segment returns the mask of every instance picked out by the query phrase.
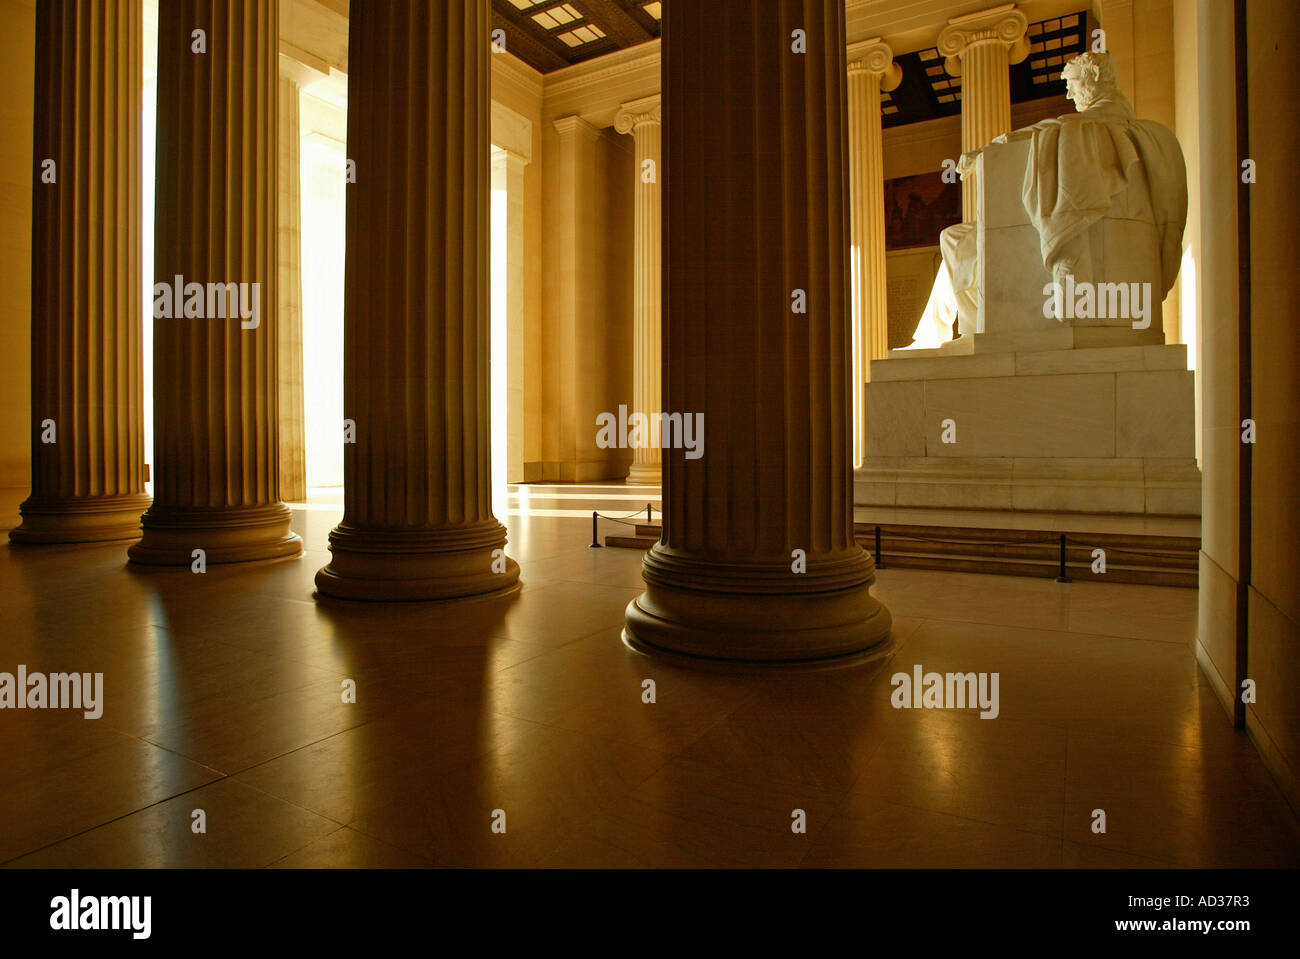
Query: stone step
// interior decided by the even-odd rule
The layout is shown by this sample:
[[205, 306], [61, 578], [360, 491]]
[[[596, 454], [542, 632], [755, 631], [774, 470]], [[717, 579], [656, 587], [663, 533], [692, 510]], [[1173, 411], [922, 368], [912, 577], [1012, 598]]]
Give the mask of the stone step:
[[647, 550], [659, 542], [659, 535], [606, 535], [605, 540], [605, 546], [610, 547]]
[[657, 541], [662, 535], [662, 525], [657, 522], [652, 523], [638, 523], [635, 528], [637, 536], [653, 536]]
[[[1059, 533], [1048, 531], [983, 529], [966, 527], [881, 524], [882, 567], [916, 568], [1055, 578], [1059, 570]], [[1066, 570], [1071, 581], [1118, 582], [1196, 588], [1199, 539], [1185, 537], [1073, 532], [1067, 533]], [[857, 523], [854, 531], [863, 548], [875, 554], [875, 524]], [[1105, 549], [1106, 573], [1093, 573], [1093, 549]]]

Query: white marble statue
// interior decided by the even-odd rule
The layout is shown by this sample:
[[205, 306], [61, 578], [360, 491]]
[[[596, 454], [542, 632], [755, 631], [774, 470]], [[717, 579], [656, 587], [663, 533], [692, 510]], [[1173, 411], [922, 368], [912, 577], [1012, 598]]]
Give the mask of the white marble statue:
[[[1021, 196], [1029, 222], [1037, 230], [1044, 273], [1055, 282], [1104, 283], [1120, 277], [1102, 276], [1089, 230], [1104, 217], [1144, 220], [1154, 232], [1153, 275], [1142, 278], [1150, 283], [1157, 303], [1170, 291], [1178, 271], [1187, 206], [1186, 175], [1181, 149], [1172, 131], [1157, 122], [1136, 119], [1132, 107], [1119, 89], [1110, 54], [1088, 52], [1069, 60], [1062, 73], [1077, 113], [1031, 125], [996, 138], [987, 146], [962, 156], [958, 169], [965, 180], [974, 169], [976, 155], [1022, 140], [1029, 140]], [[945, 229], [939, 236], [943, 263], [909, 349], [934, 348], [953, 338], [954, 322], [962, 333], [974, 331], [981, 300], [978, 223], [962, 223]], [[1123, 251], [1111, 250], [1111, 263], [1123, 261]], [[1025, 282], [1042, 284], [1041, 279], [1026, 275]], [[1021, 264], [1005, 264], [1007, 270], [1021, 269]], [[984, 272], [1002, 265], [986, 263]]]

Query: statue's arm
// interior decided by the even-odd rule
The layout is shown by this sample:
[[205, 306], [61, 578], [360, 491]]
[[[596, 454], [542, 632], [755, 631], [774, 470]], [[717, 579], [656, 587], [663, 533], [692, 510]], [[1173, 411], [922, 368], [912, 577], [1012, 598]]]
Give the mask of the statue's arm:
[[973, 171], [976, 156], [994, 146], [1005, 145], [1011, 142], [1031, 139], [1038, 126], [1032, 126], [1016, 129], [1007, 134], [1003, 134], [996, 137], [987, 145], [964, 152], [958, 162], [957, 169], [958, 173], [963, 175]]
[[1005, 144], [1010, 142], [1031, 139], [1037, 128], [1036, 126], [1030, 126], [1017, 129], [1012, 131], [1008, 134], [1003, 134], [993, 139], [992, 143]]

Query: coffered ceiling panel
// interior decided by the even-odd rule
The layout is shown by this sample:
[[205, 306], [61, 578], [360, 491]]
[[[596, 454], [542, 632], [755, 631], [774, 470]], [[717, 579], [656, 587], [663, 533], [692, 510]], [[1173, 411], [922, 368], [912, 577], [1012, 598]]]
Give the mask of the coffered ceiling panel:
[[493, 28], [505, 31], [507, 50], [539, 71], [544, 73], [646, 42], [659, 36], [663, 0], [493, 0]]
[[[1065, 83], [1060, 74], [1066, 61], [1087, 49], [1090, 26], [1088, 11], [1084, 11], [1033, 23], [1027, 30], [1030, 52], [1026, 60], [1010, 68], [1011, 103], [1018, 103], [1045, 97], [1062, 96], [1065, 92]], [[903, 71], [903, 82], [893, 92], [882, 94], [882, 123], [885, 128], [961, 113], [961, 79], [946, 72], [944, 59], [936, 48], [931, 47], [895, 57]]]

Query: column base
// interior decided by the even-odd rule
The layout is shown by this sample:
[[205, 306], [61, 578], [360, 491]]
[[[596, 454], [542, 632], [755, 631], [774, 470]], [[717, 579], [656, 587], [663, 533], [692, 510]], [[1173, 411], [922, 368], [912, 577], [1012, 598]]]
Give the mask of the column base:
[[821, 560], [811, 556], [807, 573], [793, 573], [788, 565], [704, 562], [674, 554], [658, 543], [645, 559], [646, 591], [627, 606], [624, 640], [633, 648], [648, 653], [665, 653], [675, 657], [771, 665], [813, 664], [856, 661], [886, 649], [893, 620], [886, 608], [869, 593], [875, 578], [872, 557], [859, 549]]
[[662, 486], [662, 469], [661, 464], [643, 464], [633, 463], [625, 482], [630, 485]]
[[141, 516], [151, 505], [151, 496], [141, 493], [112, 496], [30, 497], [19, 506], [22, 523], [8, 534], [11, 542], [29, 544], [109, 543], [135, 540], [141, 537]]
[[317, 573], [315, 581], [320, 595], [338, 599], [369, 601], [431, 601], [508, 595], [519, 589], [519, 564], [505, 555], [506, 529], [496, 521], [486, 524], [431, 530], [364, 530], [342, 524], [330, 533], [331, 562]]
[[256, 562], [297, 557], [303, 552], [300, 536], [290, 531], [291, 512], [282, 502], [269, 506], [204, 509], [182, 509], [153, 507], [142, 516], [143, 535], [140, 541], [128, 549], [129, 562], [143, 565], [188, 566], [194, 562], [194, 549], [203, 549], [207, 565]]

